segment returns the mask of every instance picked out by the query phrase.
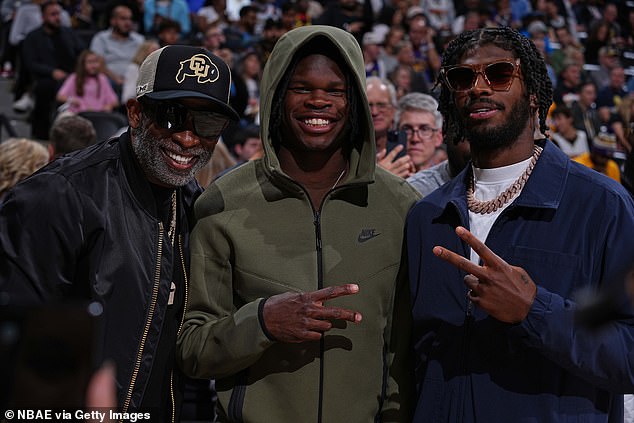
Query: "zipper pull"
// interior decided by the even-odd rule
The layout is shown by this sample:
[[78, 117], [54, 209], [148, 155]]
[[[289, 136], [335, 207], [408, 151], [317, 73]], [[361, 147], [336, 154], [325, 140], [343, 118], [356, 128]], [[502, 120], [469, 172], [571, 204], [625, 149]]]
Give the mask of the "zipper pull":
[[466, 294], [467, 299], [467, 303], [466, 316], [468, 317], [472, 317], [473, 315], [473, 304], [469, 297], [471, 290], [469, 289]]
[[315, 210], [314, 215], [314, 221], [316, 237], [316, 247], [318, 251], [320, 251], [322, 247], [322, 245], [320, 233], [320, 212]]

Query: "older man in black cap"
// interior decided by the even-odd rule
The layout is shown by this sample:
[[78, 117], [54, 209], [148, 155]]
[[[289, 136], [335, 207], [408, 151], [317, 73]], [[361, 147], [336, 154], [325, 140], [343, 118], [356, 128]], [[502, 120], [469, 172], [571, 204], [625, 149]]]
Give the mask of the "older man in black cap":
[[52, 303], [59, 301], [97, 301], [103, 308], [102, 356], [116, 362], [119, 406], [124, 414], [142, 410], [151, 413], [151, 421], [177, 420], [180, 406], [177, 373], [173, 366], [175, 341], [187, 300], [189, 257], [189, 232], [193, 225], [192, 204], [202, 190], [194, 180], [194, 173], [208, 162], [218, 139], [229, 120], [238, 116], [228, 104], [231, 77], [228, 65], [202, 47], [168, 46], [151, 54], [141, 65], [136, 98], [127, 102], [130, 130], [120, 136], [60, 158], [10, 192], [0, 210], [0, 297], [12, 305]]

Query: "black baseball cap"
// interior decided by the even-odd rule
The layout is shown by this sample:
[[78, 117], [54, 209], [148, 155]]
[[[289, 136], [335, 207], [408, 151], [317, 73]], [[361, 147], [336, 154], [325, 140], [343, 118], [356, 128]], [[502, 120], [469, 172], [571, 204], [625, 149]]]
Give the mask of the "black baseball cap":
[[158, 101], [188, 97], [201, 98], [211, 101], [214, 105], [214, 110], [233, 120], [239, 120], [239, 116], [229, 104], [231, 80], [231, 72], [227, 64], [221, 59], [202, 47], [179, 45], [169, 45], [153, 52], [144, 60], [140, 67], [137, 82], [136, 96], [138, 100], [143, 97]]

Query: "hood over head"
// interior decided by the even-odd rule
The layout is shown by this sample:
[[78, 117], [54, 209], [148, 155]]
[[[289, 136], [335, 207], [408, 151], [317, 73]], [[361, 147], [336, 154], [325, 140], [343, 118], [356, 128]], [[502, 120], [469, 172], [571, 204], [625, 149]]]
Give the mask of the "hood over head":
[[[269, 57], [263, 72], [260, 89], [260, 105], [261, 135], [265, 152], [264, 160], [266, 168], [273, 173], [282, 173], [275, 147], [281, 140], [274, 140], [270, 131], [271, 115], [274, 101], [283, 101], [284, 92], [279, 94], [281, 98], [276, 97], [277, 89], [288, 81], [290, 66], [294, 64], [293, 57], [300, 55], [304, 57], [311, 54], [320, 54], [329, 47], [336, 49], [347, 66], [347, 72], [351, 75], [354, 86], [353, 92], [357, 93], [356, 110], [350, 109], [350, 118], [348, 124], [356, 126], [356, 135], [351, 135], [344, 149], [349, 155], [350, 170], [346, 182], [373, 182], [376, 157], [376, 152], [373, 124], [366, 94], [365, 69], [361, 48], [355, 38], [349, 33], [335, 27], [315, 25], [297, 28], [290, 31], [280, 38]], [[305, 51], [308, 44], [312, 51]], [[324, 46], [323, 50], [318, 46]]]

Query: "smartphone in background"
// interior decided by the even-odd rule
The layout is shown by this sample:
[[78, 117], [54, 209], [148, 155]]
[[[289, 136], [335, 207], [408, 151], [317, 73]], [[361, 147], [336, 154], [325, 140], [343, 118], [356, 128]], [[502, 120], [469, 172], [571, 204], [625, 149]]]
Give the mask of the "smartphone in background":
[[3, 382], [0, 386], [0, 410], [13, 409], [79, 409], [84, 407], [86, 389], [91, 376], [97, 365], [95, 358], [95, 334], [101, 312], [101, 306], [95, 302], [89, 305], [66, 305], [27, 307], [0, 307], [0, 378]]
[[403, 131], [394, 130], [388, 132], [387, 143], [387, 155], [394, 148], [398, 145], [402, 145], [403, 149], [399, 153], [396, 158], [400, 158], [406, 154], [407, 138], [407, 134]]

